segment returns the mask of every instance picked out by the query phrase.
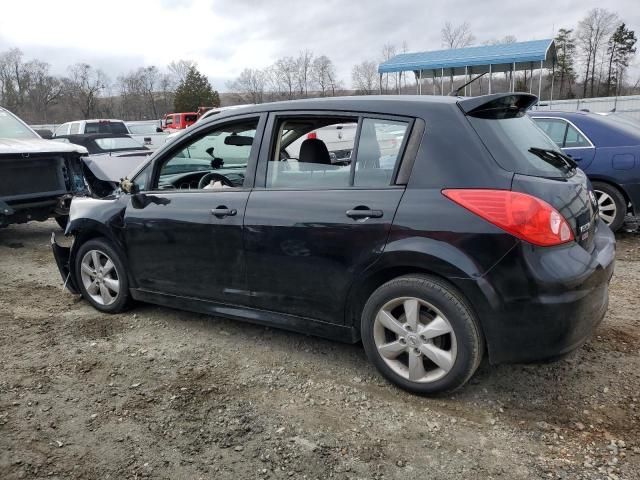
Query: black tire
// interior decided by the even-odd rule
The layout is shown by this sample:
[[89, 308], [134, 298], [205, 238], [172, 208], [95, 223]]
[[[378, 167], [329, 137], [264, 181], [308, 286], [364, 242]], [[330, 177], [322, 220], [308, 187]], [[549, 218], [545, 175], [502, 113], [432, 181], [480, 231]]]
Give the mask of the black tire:
[[609, 222], [601, 215], [602, 220], [609, 225], [610, 229], [615, 232], [621, 228], [624, 222], [627, 211], [627, 202], [623, 194], [615, 187], [606, 183], [594, 181], [592, 184], [596, 197], [600, 198], [598, 192], [602, 192], [610, 197], [615, 205], [616, 211], [613, 220]]
[[64, 215], [66, 216], [61, 216], [55, 217], [55, 220], [62, 230], [66, 230], [66, 229], [69, 219], [68, 215]]
[[[124, 311], [130, 306], [131, 298], [129, 288], [128, 278], [125, 266], [119, 254], [109, 243], [105, 238], [94, 238], [82, 244], [79, 248], [75, 258], [74, 271], [78, 286], [83, 297], [95, 308], [100, 311], [108, 313], [118, 313]], [[116, 299], [111, 303], [107, 304], [103, 304], [93, 298], [97, 295], [92, 295], [87, 289], [81, 273], [83, 259], [87, 253], [93, 251], [100, 252], [113, 262], [115, 275], [119, 284], [119, 290], [116, 295], [111, 295]], [[110, 274], [112, 280], [114, 275]]]
[[[385, 378], [401, 388], [417, 394], [435, 394], [453, 391], [463, 386], [473, 375], [481, 362], [484, 351], [484, 342], [482, 333], [474, 314], [462, 295], [452, 286], [443, 280], [425, 275], [407, 275], [391, 280], [375, 290], [366, 303], [361, 317], [361, 332], [362, 340], [367, 356]], [[447, 320], [455, 336], [456, 354], [451, 368], [443, 377], [425, 382], [412, 381], [396, 372], [388, 365], [379, 352], [374, 339], [374, 325], [377, 314], [387, 304], [404, 297], [413, 297], [428, 303], [437, 309]]]

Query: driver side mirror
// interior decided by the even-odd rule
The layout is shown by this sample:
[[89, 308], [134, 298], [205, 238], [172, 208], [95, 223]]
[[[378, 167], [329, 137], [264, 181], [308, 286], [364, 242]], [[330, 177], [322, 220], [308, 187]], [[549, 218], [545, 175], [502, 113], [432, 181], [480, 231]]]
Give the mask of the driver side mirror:
[[128, 194], [135, 194], [139, 192], [139, 188], [138, 185], [133, 182], [126, 177], [122, 179], [121, 178], [119, 185], [120, 189], [124, 192]]
[[163, 133], [163, 131], [161, 127], [157, 127], [156, 129], [156, 133]]

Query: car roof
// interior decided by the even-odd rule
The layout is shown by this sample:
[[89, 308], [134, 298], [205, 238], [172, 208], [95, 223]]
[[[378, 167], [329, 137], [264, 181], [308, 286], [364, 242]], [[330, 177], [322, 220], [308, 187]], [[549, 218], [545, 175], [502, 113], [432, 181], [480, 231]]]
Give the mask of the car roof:
[[100, 133], [93, 133], [89, 134], [76, 134], [60, 135], [55, 138], [64, 138], [80, 140], [86, 139], [87, 140], [91, 140], [105, 138], [131, 138], [131, 136], [127, 134]]

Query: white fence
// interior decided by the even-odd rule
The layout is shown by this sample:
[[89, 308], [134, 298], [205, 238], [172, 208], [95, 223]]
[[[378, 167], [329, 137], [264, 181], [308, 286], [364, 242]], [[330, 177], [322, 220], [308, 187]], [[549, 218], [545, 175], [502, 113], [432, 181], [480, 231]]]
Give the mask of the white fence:
[[610, 97], [604, 97], [580, 99], [546, 101], [541, 101], [537, 109], [542, 110], [571, 111], [577, 111], [585, 109], [594, 112], [602, 113], [614, 111], [636, 119], [640, 121], [640, 95], [634, 95], [632, 96]]

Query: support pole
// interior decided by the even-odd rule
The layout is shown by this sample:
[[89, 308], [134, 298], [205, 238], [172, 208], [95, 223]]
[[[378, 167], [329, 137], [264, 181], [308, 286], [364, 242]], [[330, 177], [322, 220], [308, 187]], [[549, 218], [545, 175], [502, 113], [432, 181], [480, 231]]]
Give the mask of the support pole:
[[533, 79], [533, 62], [530, 62], [530, 76], [529, 87], [529, 91], [530, 95], [532, 93]]
[[432, 86], [433, 94], [435, 97], [436, 93], [436, 78], [437, 74], [435, 69], [433, 70], [432, 71]]
[[442, 68], [441, 71], [441, 95], [444, 95], [444, 86], [443, 82], [444, 76], [444, 68]]
[[419, 95], [420, 93], [420, 85], [418, 72], [417, 74], [415, 70], [414, 72], [414, 74], [416, 81], [416, 94]]
[[468, 68], [469, 67], [465, 66], [465, 83], [464, 92], [464, 96], [467, 96], [467, 87], [469, 86], [465, 85], [468, 83]]
[[382, 94], [382, 81], [383, 75], [381, 72], [379, 75], [379, 93]]
[[488, 89], [488, 94], [491, 94], [492, 92], [492, 66], [493, 65], [489, 64], [489, 70]]
[[541, 99], [542, 85], [543, 64], [543, 63], [542, 59], [540, 62], [539, 87], [538, 98], [538, 104], [539, 104]]
[[422, 70], [420, 70], [419, 73], [419, 95], [422, 95]]
[[550, 99], [549, 101], [550, 109], [551, 111], [551, 106], [553, 99], [554, 82], [555, 72], [555, 57], [552, 62], [552, 68], [551, 85]]
[[516, 84], [515, 76], [516, 64], [517, 63], [513, 62], [512, 73], [512, 92], [515, 92], [515, 82]]

